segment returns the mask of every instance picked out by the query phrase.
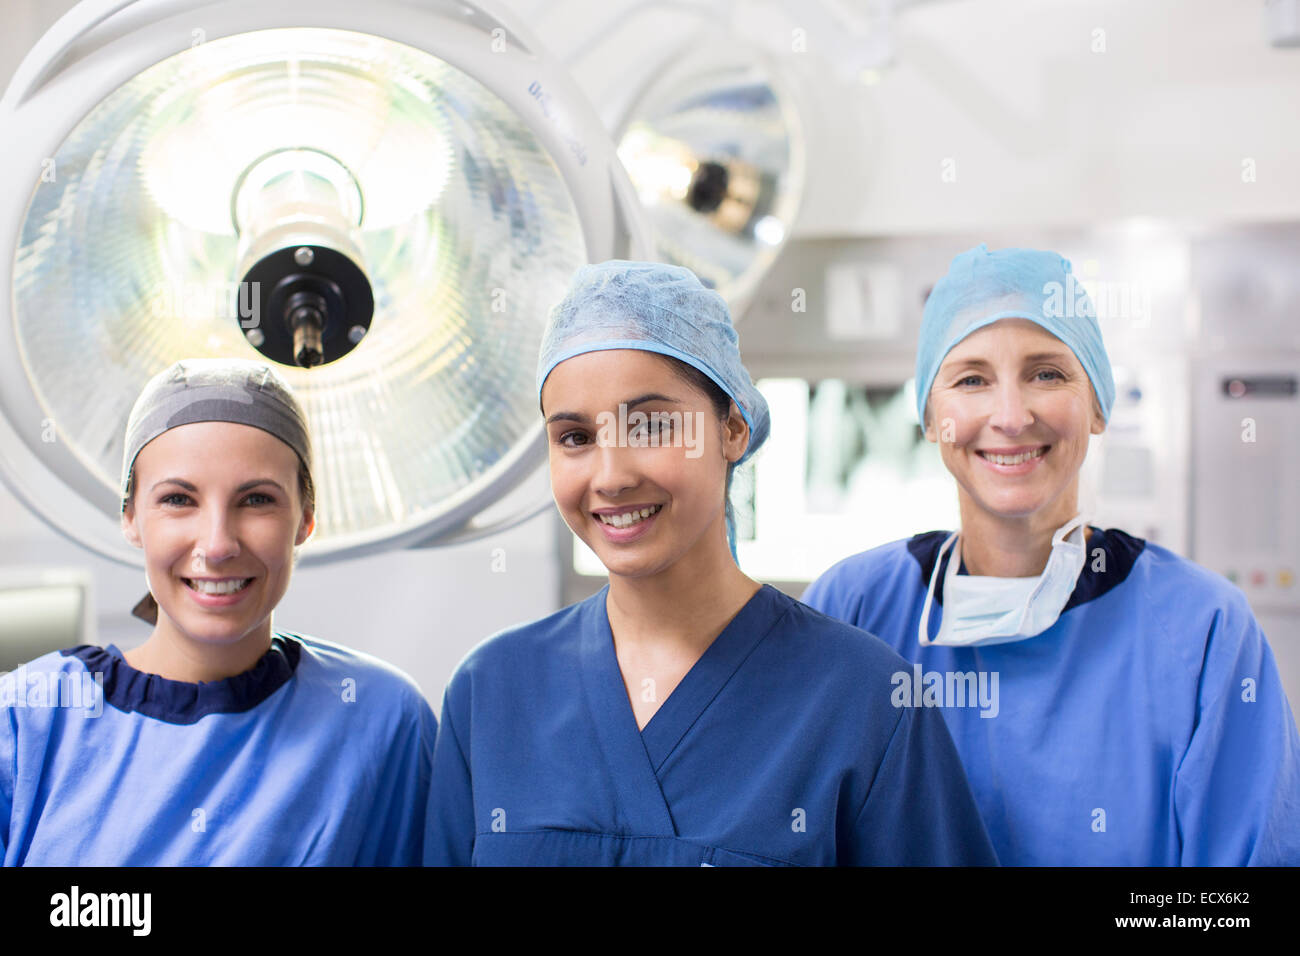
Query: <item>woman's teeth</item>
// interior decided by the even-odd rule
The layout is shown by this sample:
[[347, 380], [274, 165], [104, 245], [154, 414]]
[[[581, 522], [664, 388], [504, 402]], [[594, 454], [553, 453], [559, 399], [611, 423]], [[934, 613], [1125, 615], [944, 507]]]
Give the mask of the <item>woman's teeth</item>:
[[255, 579], [233, 579], [222, 581], [215, 581], [188, 579], [183, 579], [188, 586], [199, 592], [212, 595], [226, 595], [238, 592], [250, 584]]
[[639, 522], [658, 512], [662, 506], [658, 505], [617, 515], [598, 514], [598, 516], [603, 523], [618, 528], [626, 528]]
[[987, 460], [1000, 465], [1017, 465], [1029, 460], [1040, 457], [1046, 452], [1048, 446], [1044, 446], [1034, 451], [1010, 456], [982, 452], [978, 453]]

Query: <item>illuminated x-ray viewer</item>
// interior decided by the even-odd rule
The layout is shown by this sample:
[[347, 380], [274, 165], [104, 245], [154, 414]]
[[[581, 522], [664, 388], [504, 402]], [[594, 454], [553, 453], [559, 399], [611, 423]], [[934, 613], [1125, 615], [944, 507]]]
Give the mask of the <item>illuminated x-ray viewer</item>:
[[320, 523], [303, 563], [474, 535], [491, 524], [476, 516], [538, 470], [545, 449], [531, 380], [546, 312], [578, 265], [591, 260], [643, 255], [648, 247], [636, 197], [599, 122], [571, 82], [524, 34], [479, 4], [406, 1], [92, 0], [73, 9], [31, 50], [0, 104], [6, 146], [0, 164], [0, 297], [0, 471], [21, 500], [61, 531], [101, 554], [138, 566], [142, 556], [119, 535], [116, 484], [124, 424], [135, 396], [150, 376], [181, 358], [240, 357], [274, 362], [301, 398], [312, 426]]

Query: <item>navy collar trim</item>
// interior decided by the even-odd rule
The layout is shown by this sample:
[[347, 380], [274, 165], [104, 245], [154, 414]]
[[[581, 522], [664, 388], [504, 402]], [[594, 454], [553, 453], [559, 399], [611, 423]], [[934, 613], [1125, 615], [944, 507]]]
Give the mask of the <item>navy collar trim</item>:
[[[1087, 556], [1075, 588], [1061, 613], [1104, 595], [1126, 579], [1147, 542], [1114, 528], [1104, 530], [1090, 525], [1092, 533], [1087, 542]], [[933, 531], [914, 536], [908, 541], [907, 549], [920, 566], [922, 585], [928, 587], [938, 549], [952, 532], [946, 531]], [[950, 548], [941, 562], [935, 593], [935, 602], [942, 606], [942, 581], [952, 552]], [[963, 561], [958, 570], [959, 575], [968, 573]], [[1097, 548], [1102, 549], [1103, 555], [1097, 555]], [[1098, 560], [1104, 556], [1104, 563]]]
[[77, 657], [91, 674], [103, 674], [102, 688], [106, 702], [124, 713], [134, 712], [172, 724], [190, 725], [213, 713], [242, 713], [252, 709], [269, 697], [292, 677], [301, 657], [302, 645], [290, 636], [273, 634], [271, 647], [250, 670], [223, 680], [193, 683], [168, 679], [136, 670], [127, 663], [121, 651], [114, 646], [81, 645], [60, 651], [61, 655]]

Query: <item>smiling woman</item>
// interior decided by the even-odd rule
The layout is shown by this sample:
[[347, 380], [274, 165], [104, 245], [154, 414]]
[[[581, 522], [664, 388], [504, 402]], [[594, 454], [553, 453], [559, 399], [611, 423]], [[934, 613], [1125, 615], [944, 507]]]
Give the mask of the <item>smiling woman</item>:
[[[288, 589], [294, 547], [304, 543], [314, 528], [313, 508], [304, 500], [296, 477], [300, 460], [291, 447], [260, 427], [209, 420], [174, 427], [150, 441], [134, 461], [133, 490], [124, 507], [122, 527], [129, 542], [144, 549], [156, 630], [144, 644], [126, 654], [126, 660], [137, 668], [178, 680], [211, 680], [249, 669], [270, 645], [270, 614]], [[171, 474], [179, 461], [187, 478]], [[244, 480], [251, 469], [257, 476]]]
[[736, 564], [726, 496], [730, 471], [759, 448], [768, 433], [768, 408], [744, 368], [726, 304], [685, 268], [614, 260], [578, 270], [564, 299], [552, 311], [539, 360], [537, 386], [547, 430], [552, 488], [561, 516], [607, 566], [610, 582], [598, 595], [542, 620], [504, 631], [481, 644], [459, 666], [446, 691], [434, 761], [425, 856], [433, 864], [722, 865], [991, 864], [995, 861], [941, 717], [930, 712], [897, 710], [890, 703], [893, 678], [906, 664], [875, 638], [821, 615], [745, 575]]
[[[249, 451], [253, 454], [261, 454], [266, 457], [252, 460], [273, 460], [284, 456], [284, 446], [272, 440], [269, 434], [250, 427], [228, 423], [212, 422], [187, 425], [174, 429], [151, 442], [139, 456], [145, 461], [128, 470], [126, 496], [123, 502], [123, 532], [135, 547], [143, 547], [136, 521], [135, 490], [139, 485], [138, 471], [160, 457], [168, 446], [186, 443], [198, 446], [200, 454], [215, 447], [251, 444], [260, 446]], [[290, 489], [296, 486], [303, 513], [313, 515], [307, 533], [314, 529], [315, 489], [310, 470], [301, 457], [296, 457], [296, 480], [282, 484], [269, 477], [246, 482], [234, 490], [237, 495], [251, 492], [260, 485], [265, 485], [264, 492], [275, 491], [273, 495], [261, 494], [268, 503], [283, 508], [291, 502]], [[184, 492], [197, 493], [198, 489], [184, 479], [173, 477], [152, 484], [149, 492], [157, 492], [169, 485], [174, 485], [173, 493], [160, 499], [178, 507], [195, 502]], [[158, 622], [158, 604], [151, 591], [136, 606], [132, 613], [151, 624]], [[192, 577], [185, 580], [192, 586], [207, 591], [231, 590], [229, 582]]]
[[926, 437], [938, 444], [944, 464], [957, 481], [964, 530], [963, 557], [971, 573], [1016, 577], [1036, 574], [1046, 559], [1045, 549], [1027, 548], [999, 552], [994, 527], [1010, 526], [1016, 518], [1030, 526], [1055, 531], [1076, 516], [1078, 497], [1078, 476], [1088, 450], [1090, 436], [1104, 431], [1106, 423], [1088, 378], [1077, 357], [1052, 334], [1027, 319], [1009, 317], [975, 331], [950, 350], [936, 374], [925, 416]]
[[1022, 249], [989, 250], [983, 245], [957, 256], [926, 302], [917, 357], [917, 414], [958, 488], [961, 530], [922, 534], [847, 558], [821, 576], [803, 595], [810, 606], [875, 633], [926, 674], [992, 676], [1006, 705], [989, 713], [966, 705], [943, 708], [1001, 862], [1016, 865], [1300, 865], [1300, 741], [1269, 645], [1239, 589], [1176, 554], [1118, 530], [1088, 526], [1078, 507], [1079, 474], [1092, 436], [1104, 431], [1115, 394], [1110, 366], [1087, 294], [1071, 293], [1072, 308], [1062, 308], [1060, 291], [1076, 287], [1069, 262], [1053, 252]]
[[339, 645], [272, 627], [272, 613], [289, 587], [296, 552], [315, 528], [311, 445], [303, 410], [271, 368], [247, 361], [193, 360], [178, 363], [149, 381], [128, 420], [122, 471], [122, 530], [128, 541], [143, 550], [150, 591], [135, 612], [154, 626], [145, 642], [131, 651], [82, 645], [27, 663], [25, 671], [92, 678], [97, 691], [93, 702], [46, 700], [39, 706], [21, 706], [19, 688], [0, 686], [0, 701], [18, 703], [0, 723], [0, 855], [6, 865], [401, 865], [418, 863], [436, 720], [411, 678], [384, 663]]

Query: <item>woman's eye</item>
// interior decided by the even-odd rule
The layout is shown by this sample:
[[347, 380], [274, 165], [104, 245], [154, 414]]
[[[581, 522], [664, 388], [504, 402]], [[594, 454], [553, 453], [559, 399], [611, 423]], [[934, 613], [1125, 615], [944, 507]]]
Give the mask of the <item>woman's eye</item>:
[[[190, 496], [182, 493], [173, 493], [160, 498], [160, 504], [175, 507], [180, 507], [192, 503]], [[243, 500], [257, 505], [274, 504], [275, 500], [272, 496], [262, 493], [251, 493]]]
[[955, 383], [957, 386], [961, 386], [969, 384], [974, 385], [982, 384], [983, 380], [979, 375], [969, 375], [959, 380]]
[[587, 443], [587, 437], [586, 433], [579, 431], [570, 431], [561, 435], [558, 439], [558, 443], [566, 447], [577, 447]]
[[1037, 376], [1048, 376], [1054, 379], [1064, 379], [1064, 376], [1058, 370], [1052, 369], [1043, 369], [1036, 373]]

